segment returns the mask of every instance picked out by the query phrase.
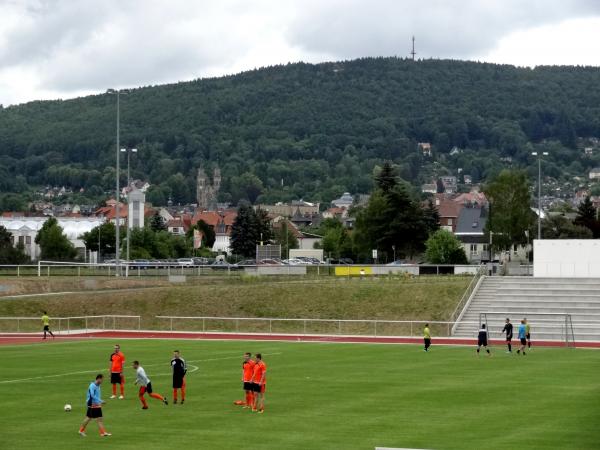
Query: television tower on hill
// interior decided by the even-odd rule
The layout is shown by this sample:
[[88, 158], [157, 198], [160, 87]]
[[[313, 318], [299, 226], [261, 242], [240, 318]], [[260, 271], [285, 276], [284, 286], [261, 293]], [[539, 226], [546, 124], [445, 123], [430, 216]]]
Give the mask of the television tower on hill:
[[412, 39], [412, 49], [410, 53], [412, 57], [413, 62], [415, 59], [416, 52], [415, 51], [415, 38], [413, 34]]

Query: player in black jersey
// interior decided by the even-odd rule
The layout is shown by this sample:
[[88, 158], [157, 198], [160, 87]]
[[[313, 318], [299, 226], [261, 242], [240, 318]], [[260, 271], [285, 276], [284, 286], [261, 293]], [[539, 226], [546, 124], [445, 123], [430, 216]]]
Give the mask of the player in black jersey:
[[489, 356], [491, 356], [491, 353], [488, 347], [488, 333], [485, 324], [482, 324], [478, 332], [478, 339], [477, 354], [479, 355], [481, 346], [485, 347], [485, 349]]
[[181, 404], [183, 404], [185, 400], [186, 388], [185, 376], [187, 371], [187, 366], [185, 360], [180, 356], [180, 352], [177, 350], [175, 350], [171, 361], [171, 365], [173, 372], [173, 404], [177, 404], [178, 398], [178, 389], [182, 390], [181, 391]]
[[512, 351], [512, 347], [511, 343], [513, 335], [513, 326], [509, 318], [506, 318], [506, 322], [504, 327], [502, 331], [502, 333], [506, 333], [505, 340], [506, 338], [506, 344], [508, 349], [507, 353], [511, 353]]

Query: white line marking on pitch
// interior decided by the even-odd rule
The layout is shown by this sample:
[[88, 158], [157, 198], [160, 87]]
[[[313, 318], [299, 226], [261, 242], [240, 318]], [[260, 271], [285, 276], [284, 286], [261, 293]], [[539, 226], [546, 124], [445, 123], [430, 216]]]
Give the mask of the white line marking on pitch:
[[[102, 368], [97, 370], [93, 370], [79, 371], [60, 374], [32, 377], [19, 379], [9, 380], [0, 381], [0, 384], [5, 384], [23, 382], [38, 380], [42, 379], [55, 378], [66, 376], [102, 372]], [[238, 359], [241, 357], [238, 355], [236, 356], [231, 356], [227, 357], [215, 358], [192, 360], [188, 362], [207, 362], [225, 360], [234, 359]], [[154, 364], [149, 364], [145, 367], [155, 367], [160, 365], [164, 365], [164, 363], [158, 363]], [[278, 352], [276, 353], [264, 353], [265, 356], [279, 355], [283, 352]], [[156, 376], [170, 375], [171, 373], [166, 374], [153, 374]], [[193, 372], [199, 369], [197, 366], [192, 366], [197, 368]]]

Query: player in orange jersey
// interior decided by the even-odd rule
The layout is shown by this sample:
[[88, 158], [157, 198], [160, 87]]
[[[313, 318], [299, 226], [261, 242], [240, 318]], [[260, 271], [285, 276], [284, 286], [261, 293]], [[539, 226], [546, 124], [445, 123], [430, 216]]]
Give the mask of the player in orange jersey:
[[112, 399], [116, 398], [117, 388], [117, 384], [120, 384], [120, 394], [119, 399], [124, 399], [124, 387], [125, 379], [123, 373], [123, 368], [125, 361], [125, 357], [123, 353], [122, 353], [118, 344], [114, 345], [114, 352], [110, 356], [109, 370], [111, 374], [112, 394], [110, 398]]
[[253, 383], [252, 388], [253, 386], [254, 398], [253, 411], [257, 411], [260, 413], [264, 413], [264, 396], [266, 388], [266, 372], [267, 368], [265, 363], [262, 360], [262, 355], [259, 353], [256, 354], [255, 364], [253, 368], [253, 377], [252, 379]]
[[244, 353], [244, 358], [242, 366], [243, 371], [242, 374], [243, 388], [245, 392], [245, 402], [243, 405], [244, 408], [252, 408], [254, 401], [254, 395], [252, 383], [253, 375], [254, 371], [255, 361], [251, 357], [251, 353]]

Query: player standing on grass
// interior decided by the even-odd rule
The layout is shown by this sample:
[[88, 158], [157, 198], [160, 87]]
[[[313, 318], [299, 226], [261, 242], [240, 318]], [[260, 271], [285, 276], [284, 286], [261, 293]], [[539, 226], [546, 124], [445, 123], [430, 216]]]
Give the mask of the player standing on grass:
[[182, 390], [181, 391], [181, 404], [184, 404], [186, 392], [186, 386], [185, 377], [187, 370], [187, 366], [185, 361], [180, 355], [179, 350], [175, 350], [171, 361], [171, 365], [173, 372], [173, 378], [172, 382], [173, 392], [173, 404], [177, 404], [178, 400], [178, 389]]
[[264, 413], [264, 396], [266, 388], [266, 372], [267, 368], [265, 363], [262, 360], [262, 356], [259, 352], [254, 356], [256, 356], [255, 364], [253, 368], [253, 379], [254, 403], [252, 411], [258, 411], [258, 413]]
[[508, 350], [507, 353], [511, 353], [512, 351], [512, 347], [511, 343], [513, 335], [513, 326], [510, 322], [510, 318], [506, 318], [506, 322], [504, 328], [503, 327], [502, 333], [506, 333], [505, 337]]
[[531, 348], [531, 340], [530, 329], [530, 325], [527, 319], [525, 318], [524, 318], [526, 329], [526, 337], [529, 351]]
[[423, 329], [424, 341], [424, 351], [428, 352], [428, 350], [431, 345], [431, 335], [429, 327], [429, 324], [425, 324], [424, 331]]
[[133, 367], [136, 372], [136, 379], [135, 384], [140, 386], [139, 391], [139, 398], [143, 406], [142, 409], [148, 409], [148, 406], [144, 397], [146, 391], [149, 395], [151, 397], [161, 401], [166, 405], [168, 405], [168, 401], [162, 396], [153, 392], [152, 387], [151, 381], [147, 376], [144, 369], [140, 365], [139, 361], [133, 361]]
[[122, 353], [118, 344], [114, 345], [114, 352], [110, 355], [109, 364], [109, 370], [111, 374], [112, 394], [110, 398], [112, 399], [116, 398], [117, 388], [117, 384], [120, 384], [120, 394], [119, 399], [124, 399], [124, 387], [125, 379], [123, 373], [123, 369], [125, 361], [125, 357], [123, 353]]
[[47, 334], [48, 332], [53, 339], [56, 338], [50, 329], [50, 319], [45, 310], [41, 319], [43, 326], [43, 338], [44, 340], [47, 338]]
[[249, 408], [253, 409], [254, 401], [253, 383], [252, 383], [254, 371], [255, 361], [251, 357], [251, 353], [248, 352], [244, 354], [244, 358], [242, 366], [243, 371], [242, 376], [243, 385], [243, 389], [245, 392], [245, 403], [243, 403], [243, 408]]
[[522, 321], [521, 319], [521, 323], [519, 326], [518, 332], [518, 336], [520, 340], [520, 347], [517, 351], [517, 355], [518, 354], [522, 351], [522, 355], [526, 355], [525, 350], [527, 342], [526, 335], [527, 337], [526, 324], [525, 325], [526, 320], [524, 318]]
[[484, 325], [483, 323], [478, 331], [478, 339], [477, 354], [479, 355], [481, 347], [485, 347], [485, 349], [489, 356], [491, 356], [491, 353], [488, 347], [488, 335], [486, 327], [485, 323]]
[[84, 437], [86, 436], [85, 429], [91, 420], [96, 420], [100, 433], [101, 437], [111, 436], [111, 434], [106, 431], [103, 422], [103, 418], [101, 406], [105, 402], [101, 400], [101, 391], [100, 386], [103, 380], [103, 374], [97, 374], [95, 381], [91, 382], [88, 388], [86, 399], [87, 407], [87, 411], [86, 416], [79, 430], [79, 434]]

